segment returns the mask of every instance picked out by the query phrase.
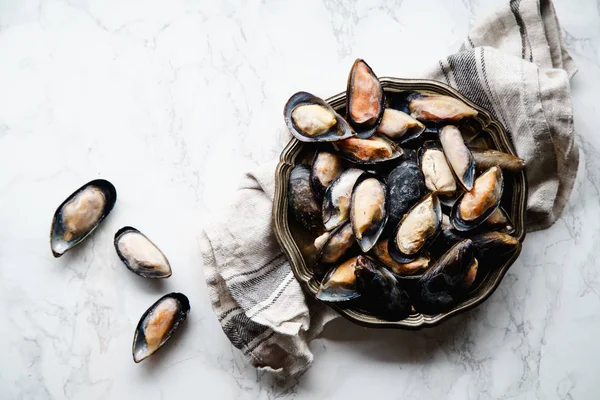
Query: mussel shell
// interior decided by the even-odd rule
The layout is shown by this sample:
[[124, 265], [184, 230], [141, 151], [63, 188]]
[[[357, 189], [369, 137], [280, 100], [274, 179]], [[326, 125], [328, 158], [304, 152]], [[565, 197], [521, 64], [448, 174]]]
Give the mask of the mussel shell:
[[317, 197], [322, 198], [326, 190], [344, 170], [343, 160], [335, 153], [327, 151], [317, 151], [313, 160], [311, 170], [311, 183], [313, 190]]
[[[427, 141], [419, 148], [418, 155], [419, 165], [424, 176], [426, 188], [440, 196], [451, 198], [455, 194], [458, 187], [452, 169], [448, 163], [440, 143], [433, 141]], [[427, 166], [430, 161], [428, 156], [426, 155], [433, 151], [440, 152], [439, 159], [432, 159], [435, 164], [434, 172], [437, 176], [432, 176], [428, 173]]]
[[393, 229], [407, 211], [419, 201], [426, 193], [425, 181], [422, 173], [417, 163], [411, 160], [405, 160], [391, 171], [387, 176], [388, 194], [388, 225]]
[[354, 167], [343, 172], [327, 189], [323, 199], [321, 215], [324, 226], [328, 230], [332, 230], [339, 226], [343, 223], [348, 220], [350, 211], [352, 192], [354, 186], [359, 177], [365, 172]]
[[412, 117], [420, 121], [435, 122], [456, 122], [466, 118], [477, 116], [478, 112], [460, 100], [453, 97], [435, 94], [422, 94], [419, 96], [412, 96], [407, 103]]
[[[355, 135], [346, 121], [326, 102], [322, 99], [307, 92], [297, 92], [289, 99], [284, 108], [284, 118], [288, 128], [294, 137], [303, 142], [329, 142], [345, 139]], [[336, 124], [326, 132], [315, 136], [310, 136], [303, 132], [295, 123], [292, 117], [292, 113], [295, 108], [299, 106], [313, 104], [318, 105], [323, 107], [335, 115], [336, 120]]]
[[[116, 190], [112, 183], [103, 179], [99, 179], [88, 182], [78, 189], [62, 202], [55, 212], [52, 220], [50, 236], [50, 243], [52, 252], [55, 257], [59, 257], [82, 241], [93, 232], [110, 212], [114, 206], [117, 198]], [[103, 202], [102, 209], [98, 213], [94, 219], [88, 222], [89, 227], [82, 232], [69, 239], [65, 238], [65, 234], [70, 235], [74, 233], [68, 233], [68, 229], [63, 218], [68, 216], [64, 214], [65, 208], [81, 197], [78, 197], [88, 190], [94, 191], [97, 194], [101, 193], [103, 197]], [[74, 217], [81, 216], [83, 213], [75, 211]]]
[[[382, 233], [387, 221], [387, 186], [380, 178], [374, 175], [365, 173], [358, 178], [353, 188], [350, 214], [350, 218], [355, 238], [364, 253], [368, 252], [376, 243]], [[359, 209], [358, 211], [360, 191], [365, 183], [369, 179], [375, 180], [378, 184], [383, 196], [383, 204], [375, 205], [381, 208], [382, 215], [379, 221], [373, 221], [365, 231], [361, 233], [359, 227], [359, 221], [356, 216], [361, 213]], [[370, 202], [368, 205], [371, 206]]]
[[361, 293], [360, 306], [372, 314], [391, 321], [401, 320], [407, 317], [410, 313], [411, 307], [409, 295], [394, 275], [373, 261], [367, 258], [371, 262], [358, 263], [355, 270], [356, 279], [358, 291]]
[[[189, 299], [184, 295], [180, 293], [171, 293], [162, 297], [151, 306], [142, 316], [137, 326], [135, 331], [132, 349], [133, 358], [136, 363], [140, 362], [151, 355], [163, 346], [166, 341], [174, 334], [186, 319], [190, 309]], [[148, 335], [147, 325], [150, 319], [156, 317], [155, 321], [156, 325], [153, 327], [159, 332], [152, 332], [154, 335]], [[148, 339], [153, 337], [152, 343], [148, 343]], [[153, 313], [158, 310], [159, 315], [157, 316]]]
[[466, 239], [452, 246], [429, 270], [428, 269], [417, 282], [417, 295], [415, 299], [414, 306], [416, 310], [425, 314], [433, 314], [446, 311], [455, 304], [466, 296], [472, 280], [469, 276], [475, 263], [475, 247], [473, 243], [470, 239]]
[[483, 260], [484, 259], [488, 260], [492, 258], [500, 257], [513, 252], [519, 249], [521, 245], [517, 239], [510, 235], [502, 232], [493, 231], [491, 232], [485, 232], [474, 235], [471, 238], [477, 250], [477, 257]]
[[514, 224], [507, 213], [500, 205], [488, 218], [485, 223], [486, 226], [493, 230], [501, 231], [505, 233], [511, 234], [515, 231]]
[[457, 183], [466, 191], [470, 191], [473, 187], [475, 175], [475, 162], [473, 156], [467, 147], [458, 128], [451, 125], [447, 125], [441, 129], [439, 135], [443, 150], [449, 165], [452, 169], [455, 175]]
[[[491, 173], [494, 169], [496, 172], [496, 185], [495, 183], [496, 197], [494, 203], [489, 207], [480, 215], [476, 218], [472, 220], [465, 220], [461, 215], [460, 209], [462, 201], [467, 194], [467, 192], [463, 193], [457, 200], [452, 208], [450, 216], [451, 221], [455, 229], [461, 231], [469, 231], [478, 227], [487, 220], [490, 215], [496, 210], [501, 202], [504, 184], [502, 172], [498, 167], [492, 167], [478, 178], [479, 181], [485, 174]], [[477, 181], [476, 181], [472, 190], [476, 191]]]
[[[114, 240], [114, 246], [118, 256], [130, 271], [145, 278], [167, 278], [171, 276], [172, 272], [171, 267], [168, 260], [162, 251], [148, 238], [138, 230], [129, 226], [120, 229], [115, 233]], [[122, 241], [129, 235], [139, 235], [142, 241], [135, 244], [139, 245], [146, 246], [148, 250], [133, 248], [123, 248]]]
[[[361, 138], [368, 138], [375, 132], [383, 116], [385, 105], [385, 93], [379, 80], [368, 64], [363, 59], [357, 59], [354, 63], [348, 76], [346, 98], [346, 105], [347, 119], [356, 132], [357, 136]], [[370, 107], [373, 107], [373, 116], [367, 121], [360, 121], [356, 119], [353, 110], [355, 105], [364, 100], [366, 94], [369, 98]], [[374, 85], [374, 87], [367, 88], [356, 80], [360, 77], [358, 71], [364, 68], [366, 75]], [[364, 92], [370, 88], [370, 94]], [[361, 91], [362, 97], [357, 93]]]
[[385, 267], [396, 275], [404, 277], [419, 277], [425, 269], [429, 267], [431, 260], [428, 254], [423, 254], [413, 261], [406, 263], [400, 263], [394, 260], [389, 253], [388, 249], [389, 243], [389, 238], [380, 238], [376, 245], [372, 248], [371, 252], [378, 261]]
[[384, 111], [383, 117], [377, 129], [377, 133], [384, 135], [391, 140], [396, 141], [402, 144], [418, 138], [425, 130], [425, 126], [419, 121], [413, 118], [409, 115], [401, 111], [391, 108], [386, 108]]
[[[356, 164], [369, 165], [387, 162], [398, 158], [403, 155], [403, 149], [398, 146], [397, 144], [383, 136], [378, 134], [374, 134], [369, 139], [364, 139], [357, 137], [342, 141], [337, 142], [333, 144], [334, 148], [338, 151], [340, 156]], [[368, 150], [378, 149], [373, 147], [371, 141], [378, 141], [390, 148], [390, 155], [385, 157], [373, 155], [373, 153]]]
[[315, 297], [321, 301], [334, 302], [339, 302], [348, 301], [359, 297], [362, 294], [357, 290], [355, 270], [358, 264], [372, 262], [368, 258], [359, 255], [348, 260], [332, 268], [321, 281], [319, 289]]
[[[394, 260], [401, 263], [408, 263], [418, 258], [429, 246], [437, 237], [441, 229], [442, 212], [438, 197], [433, 192], [424, 197], [409, 210], [395, 228], [388, 244], [388, 249], [389, 253]], [[401, 249], [397, 242], [397, 237], [404, 223], [412, 222], [414, 217], [420, 214], [421, 207], [425, 205], [430, 200], [433, 208], [429, 210], [434, 216], [433, 226], [429, 227], [431, 231], [426, 236], [421, 239], [422, 243], [418, 250], [412, 254], [408, 254]]]
[[500, 167], [503, 171], [518, 172], [525, 168], [526, 162], [522, 159], [513, 155], [495, 150], [489, 149], [482, 149], [470, 147], [470, 150], [474, 158], [477, 169], [483, 171], [495, 166]]
[[330, 232], [326, 233], [328, 236], [323, 244], [318, 248], [317, 263], [314, 270], [315, 277], [319, 280], [321, 280], [326, 272], [331, 269], [332, 265], [338, 263], [356, 244], [350, 222], [348, 221]]
[[289, 207], [296, 220], [302, 224], [307, 229], [316, 235], [321, 234], [324, 230], [321, 216], [321, 206], [310, 185], [310, 167], [305, 164], [298, 164], [292, 170], [289, 178], [288, 197]]

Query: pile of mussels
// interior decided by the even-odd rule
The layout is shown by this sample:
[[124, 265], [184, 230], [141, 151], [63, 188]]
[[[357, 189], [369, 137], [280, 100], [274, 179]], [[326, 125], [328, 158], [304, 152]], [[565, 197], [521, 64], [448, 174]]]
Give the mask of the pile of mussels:
[[[50, 245], [54, 257], [60, 257], [92, 234], [111, 211], [116, 203], [117, 193], [113, 184], [106, 180], [98, 179], [87, 183], [70, 195], [57, 209], [53, 217], [50, 236]], [[156, 352], [177, 330], [186, 319], [190, 309], [189, 299], [183, 294], [174, 292], [161, 297], [143, 314], [135, 330], [132, 351], [134, 361], [138, 363]], [[158, 247], [137, 229], [127, 226], [116, 231], [114, 238], [114, 246], [118, 256], [130, 271], [145, 278], [157, 279], [170, 277], [172, 273], [171, 267], [166, 257]]]
[[301, 142], [319, 142], [311, 165], [297, 164], [289, 177], [288, 202], [294, 218], [313, 234], [317, 257], [313, 269], [315, 279], [321, 284], [316, 297], [322, 301], [348, 304], [390, 321], [405, 319], [414, 311], [429, 314], [444, 312], [463, 300], [495, 264], [519, 248], [520, 242], [511, 235], [514, 230], [508, 215], [500, 206], [504, 185], [503, 173], [514, 173], [524, 168], [524, 161], [512, 155], [489, 149], [469, 148], [460, 130], [470, 118], [477, 116], [477, 111], [458, 99], [438, 94], [410, 92], [389, 93], [387, 98], [379, 79], [363, 60], [358, 59], [351, 68], [347, 85], [345, 118], [322, 99], [305, 92], [294, 93], [285, 106], [284, 117], [289, 130]]

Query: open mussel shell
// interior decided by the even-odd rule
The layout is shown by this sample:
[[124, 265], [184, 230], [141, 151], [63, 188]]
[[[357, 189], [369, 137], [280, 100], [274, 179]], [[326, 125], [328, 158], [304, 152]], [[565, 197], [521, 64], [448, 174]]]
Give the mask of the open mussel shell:
[[425, 180], [425, 184], [428, 190], [438, 195], [451, 198], [456, 192], [457, 186], [455, 178], [451, 168], [448, 164], [446, 157], [440, 144], [434, 141], [428, 141], [423, 144], [419, 150], [418, 155], [419, 164]]
[[316, 152], [311, 169], [311, 183], [313, 190], [318, 197], [322, 198], [326, 190], [344, 170], [344, 162], [338, 155], [332, 152], [320, 150]]
[[354, 186], [352, 193], [350, 216], [351, 223], [354, 236], [362, 251], [366, 253], [376, 244], [384, 228], [387, 221], [387, 203], [386, 198], [387, 186], [381, 179], [371, 174], [363, 174], [357, 180]]
[[484, 224], [492, 230], [501, 231], [505, 233], [511, 234], [515, 232], [514, 224], [507, 213], [500, 205], [487, 219]]
[[396, 159], [403, 155], [403, 150], [397, 144], [383, 136], [376, 133], [367, 139], [354, 137], [333, 143], [335, 149], [339, 151], [340, 156], [348, 160], [357, 164], [363, 164], [367, 165], [381, 163]]
[[447, 125], [440, 130], [439, 136], [445, 156], [457, 179], [457, 183], [466, 191], [470, 191], [473, 186], [475, 174], [475, 162], [472, 154], [465, 144], [460, 130], [456, 127], [451, 125]]
[[180, 293], [171, 293], [162, 297], [149, 308], [142, 316], [136, 328], [132, 348], [133, 358], [136, 363], [140, 362], [155, 353], [178, 329], [186, 319], [190, 309], [189, 299], [184, 295]]
[[401, 263], [408, 263], [418, 258], [437, 237], [441, 229], [442, 214], [441, 207], [438, 197], [434, 193], [430, 193], [422, 199], [409, 210], [398, 224], [391, 237], [388, 244], [388, 249], [389, 253], [394, 260]]
[[499, 166], [503, 171], [518, 172], [525, 168], [526, 164], [524, 160], [510, 154], [490, 149], [469, 148], [474, 158], [477, 169], [481, 171], [487, 170], [493, 166]]
[[115, 187], [108, 180], [98, 179], [85, 184], [67, 198], [57, 209], [53, 217], [50, 236], [51, 249], [54, 257], [59, 257], [82, 241], [93, 232], [113, 208], [116, 201], [117, 195]]
[[[315, 240], [315, 246], [318, 252], [317, 261], [314, 272], [319, 281], [332, 266], [340, 261], [356, 244], [351, 224], [347, 221], [332, 231], [326, 233]], [[326, 235], [322, 240], [322, 242], [318, 239]]]
[[353, 188], [358, 178], [365, 172], [357, 168], [353, 168], [345, 171], [328, 187], [323, 198], [322, 209], [322, 221], [327, 231], [333, 230], [349, 219], [352, 192]]
[[449, 96], [433, 94], [414, 94], [408, 98], [408, 108], [412, 117], [420, 121], [437, 123], [446, 122], [457, 122], [466, 118], [477, 116], [478, 112], [460, 100]]
[[388, 174], [387, 178], [388, 194], [387, 198], [388, 204], [388, 225], [392, 230], [409, 209], [425, 196], [426, 192], [426, 188], [423, 175], [419, 167], [415, 161], [411, 160], [405, 160], [398, 165]]
[[130, 271], [145, 278], [167, 278], [171, 276], [172, 272], [170, 264], [166, 257], [158, 247], [143, 234], [133, 227], [127, 226], [117, 230], [114, 239], [114, 246], [119, 257]]
[[434, 314], [446, 311], [465, 297], [476, 276], [478, 265], [475, 255], [475, 247], [471, 239], [466, 239], [456, 244], [443, 255], [438, 260], [417, 282], [417, 295], [414, 300], [414, 306], [416, 310], [425, 314]]
[[289, 178], [288, 197], [289, 208], [297, 221], [314, 234], [321, 234], [324, 230], [321, 215], [321, 207], [319, 201], [311, 188], [310, 179], [310, 167], [305, 164], [298, 164], [292, 170]]
[[419, 121], [413, 118], [409, 115], [401, 111], [391, 108], [386, 108], [384, 111], [383, 117], [377, 129], [377, 133], [384, 135], [394, 141], [401, 143], [405, 143], [419, 137], [425, 130], [425, 126]]
[[379, 80], [373, 71], [365, 61], [361, 59], [357, 59], [353, 65], [349, 74], [347, 85], [346, 101], [347, 119], [356, 132], [357, 136], [361, 138], [368, 138], [375, 132], [383, 117], [385, 105], [385, 94], [382, 86]]
[[389, 253], [388, 249], [389, 243], [389, 238], [381, 238], [372, 249], [371, 251], [375, 258], [384, 266], [392, 272], [397, 275], [405, 277], [415, 277], [420, 276], [423, 271], [429, 267], [431, 260], [428, 254], [423, 254], [414, 260], [407, 263], [400, 263], [394, 260]]
[[355, 270], [357, 289], [361, 293], [360, 306], [372, 314], [391, 321], [401, 320], [409, 316], [411, 307], [409, 295], [393, 274], [373, 261], [365, 257], [370, 262], [365, 262], [357, 263]]
[[357, 290], [355, 268], [360, 264], [373, 262], [366, 257], [362, 256], [356, 256], [332, 268], [325, 276], [321, 282], [316, 298], [322, 301], [333, 302], [341, 302], [351, 300], [359, 297], [361, 293]]
[[497, 167], [492, 167], [477, 178], [471, 191], [465, 193], [458, 198], [451, 211], [450, 218], [454, 228], [460, 231], [470, 231], [480, 226], [499, 206], [502, 196], [504, 185], [502, 171]]
[[294, 137], [303, 142], [324, 142], [341, 140], [355, 135], [346, 121], [327, 103], [322, 99], [306, 92], [298, 92], [289, 99], [284, 108], [284, 118], [288, 128]]

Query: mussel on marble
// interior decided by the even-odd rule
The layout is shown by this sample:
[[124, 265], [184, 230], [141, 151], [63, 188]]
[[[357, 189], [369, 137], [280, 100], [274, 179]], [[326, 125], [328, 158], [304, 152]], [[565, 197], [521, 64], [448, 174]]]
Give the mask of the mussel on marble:
[[353, 65], [349, 74], [347, 84], [346, 103], [347, 117], [349, 122], [356, 132], [357, 136], [361, 138], [368, 138], [375, 132], [383, 117], [385, 104], [385, 94], [382, 86], [374, 72], [366, 62], [361, 59], [357, 59]]
[[440, 131], [439, 136], [445, 156], [457, 179], [457, 181], [464, 190], [470, 191], [473, 185], [475, 174], [475, 164], [473, 156], [465, 144], [460, 130], [456, 127], [451, 125], [446, 125]]
[[440, 203], [438, 198], [434, 193], [430, 193], [413, 206], [404, 216], [395, 229], [389, 241], [388, 248], [389, 253], [394, 260], [401, 263], [408, 263], [418, 258], [436, 238], [441, 229], [442, 212]]
[[357, 180], [365, 172], [356, 168], [352, 168], [343, 172], [328, 188], [325, 193], [322, 205], [322, 219], [325, 229], [329, 231], [339, 226], [349, 218], [351, 197], [352, 197], [352, 190]]
[[483, 171], [495, 166], [500, 167], [503, 171], [518, 172], [525, 168], [526, 164], [524, 160], [514, 155], [490, 149], [469, 148], [474, 158], [476, 166], [479, 170]]
[[451, 196], [455, 194], [457, 187], [455, 178], [440, 144], [433, 141], [426, 141], [419, 150], [418, 157], [421, 170], [425, 179], [425, 184], [428, 190], [442, 196]]
[[172, 272], [170, 264], [166, 257], [159, 248], [142, 233], [138, 230], [130, 226], [126, 226], [117, 231], [114, 238], [114, 246], [119, 257], [130, 271], [145, 278], [167, 278], [171, 276]]
[[356, 135], [346, 121], [326, 102], [322, 99], [307, 92], [298, 92], [289, 99], [284, 108], [284, 119], [288, 128], [294, 137], [303, 142], [320, 142], [335, 141], [347, 138]]
[[412, 117], [420, 121], [427, 122], [457, 122], [464, 119], [477, 116], [478, 112], [460, 100], [449, 96], [433, 94], [426, 94], [414, 93], [408, 99], [408, 107]]
[[135, 331], [132, 349], [134, 362], [138, 363], [150, 356], [163, 346], [166, 341], [175, 333], [186, 319], [190, 309], [189, 299], [184, 295], [180, 293], [171, 293], [162, 297], [149, 308], [142, 316], [137, 326]]
[[504, 184], [502, 170], [497, 167], [492, 167], [485, 172], [476, 179], [472, 189], [461, 196], [454, 205], [451, 212], [450, 218], [454, 228], [460, 231], [468, 231], [479, 227], [499, 206], [502, 196]]
[[359, 164], [375, 164], [389, 161], [399, 158], [403, 153], [403, 149], [390, 140], [380, 134], [375, 134], [367, 139], [363, 139], [356, 137], [352, 137], [348, 139], [342, 140], [334, 143], [334, 147], [339, 151], [340, 156], [352, 162]]
[[413, 118], [409, 115], [401, 111], [391, 108], [386, 108], [384, 111], [382, 120], [377, 129], [377, 132], [386, 136], [390, 139], [401, 143], [405, 143], [418, 137], [425, 130], [425, 126], [419, 121]]
[[67, 198], [57, 209], [53, 217], [50, 236], [51, 249], [54, 257], [59, 257], [82, 241], [93, 232], [110, 212], [114, 206], [117, 196], [115, 187], [108, 180], [98, 179], [85, 184]]
[[326, 151], [317, 151], [313, 160], [311, 171], [311, 181], [312, 187], [316, 195], [320, 198], [322, 198], [326, 190], [333, 182], [344, 170], [344, 164], [341, 158], [336, 154]]
[[351, 204], [350, 217], [351, 223], [355, 238], [364, 253], [368, 252], [375, 245], [381, 234], [387, 221], [386, 186], [384, 182], [377, 177], [370, 174], [363, 174], [357, 180], [353, 188]]
[[292, 169], [289, 179], [288, 197], [289, 207], [296, 220], [302, 224], [307, 229], [313, 233], [319, 235], [324, 231], [321, 215], [321, 206], [311, 187], [310, 180], [310, 167], [305, 164], [298, 164]]

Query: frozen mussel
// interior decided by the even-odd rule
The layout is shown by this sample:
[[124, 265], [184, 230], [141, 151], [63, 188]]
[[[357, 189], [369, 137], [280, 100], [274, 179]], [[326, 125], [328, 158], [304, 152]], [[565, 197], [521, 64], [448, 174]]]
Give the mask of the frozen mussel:
[[326, 272], [331, 268], [331, 266], [340, 261], [344, 255], [356, 244], [350, 222], [348, 221], [338, 227], [331, 232], [327, 232], [315, 240], [315, 246], [318, 252], [317, 259], [317, 264], [315, 267], [315, 274], [317, 279], [321, 279]]
[[494, 166], [500, 167], [503, 171], [518, 172], [525, 168], [526, 164], [524, 160], [514, 155], [490, 149], [469, 148], [474, 158], [477, 168], [482, 171], [486, 170]]
[[186, 319], [190, 309], [189, 299], [184, 295], [180, 293], [171, 293], [162, 297], [145, 312], [141, 318], [136, 328], [132, 348], [133, 358], [136, 363], [140, 362], [155, 353], [178, 329]]
[[460, 100], [450, 96], [429, 94], [420, 94], [416, 93], [408, 97], [408, 106], [412, 117], [420, 121], [440, 123], [441, 122], [456, 122], [468, 118], [477, 116], [477, 111]]
[[428, 267], [431, 261], [429, 255], [423, 254], [414, 260], [407, 263], [400, 263], [394, 260], [390, 255], [388, 249], [389, 238], [384, 238], [379, 240], [372, 250], [372, 252], [377, 260], [379, 261], [392, 272], [400, 276], [413, 276], [418, 275]]
[[355, 135], [346, 121], [326, 102], [322, 99], [307, 92], [298, 92], [289, 99], [284, 108], [284, 118], [287, 126], [294, 137], [301, 141], [306, 142], [334, 141], [344, 139]]
[[352, 228], [356, 239], [363, 252], [367, 252], [375, 245], [381, 234], [387, 221], [386, 186], [382, 180], [371, 174], [364, 174], [359, 177], [353, 189], [352, 195], [350, 217]]
[[392, 229], [410, 208], [426, 195], [426, 190], [424, 177], [417, 163], [412, 160], [405, 160], [392, 170], [387, 177], [388, 194], [387, 198], [388, 204], [388, 224]]
[[503, 178], [502, 171], [497, 167], [492, 167], [477, 178], [471, 191], [465, 193], [457, 200], [452, 209], [450, 218], [453, 225], [458, 231], [468, 231], [479, 227], [498, 207], [502, 198], [503, 188]]
[[357, 180], [365, 172], [359, 169], [353, 168], [345, 171], [329, 186], [325, 193], [322, 205], [322, 220], [326, 229], [329, 231], [337, 227], [349, 219], [351, 196], [352, 198], [352, 190]]
[[440, 130], [439, 136], [445, 156], [456, 177], [458, 182], [465, 191], [470, 191], [473, 186], [475, 171], [475, 164], [473, 156], [465, 144], [460, 130], [456, 127], [451, 125], [447, 125]]
[[374, 72], [364, 60], [357, 59], [352, 67], [348, 77], [346, 98], [347, 104], [347, 118], [350, 123], [360, 138], [368, 138], [374, 133], [380, 123], [384, 113], [385, 101], [385, 94], [382, 86]]
[[375, 164], [390, 161], [396, 159], [402, 155], [404, 150], [390, 140], [380, 134], [375, 134], [367, 139], [363, 139], [355, 137], [336, 142], [333, 146], [340, 152], [340, 156], [358, 164]]
[[426, 141], [419, 150], [418, 157], [420, 165], [425, 181], [426, 187], [432, 192], [442, 196], [453, 196], [457, 190], [457, 186], [455, 178], [442, 149], [439, 143], [432, 141]]
[[289, 180], [288, 193], [288, 197], [289, 207], [296, 220], [302, 224], [307, 229], [317, 235], [324, 232], [321, 215], [321, 206], [312, 189], [310, 183], [310, 167], [305, 164], [299, 164], [292, 169]]
[[399, 223], [393, 233], [388, 245], [388, 250], [393, 259], [401, 263], [408, 263], [418, 258], [436, 238], [441, 229], [441, 223], [442, 217], [441, 206], [438, 198], [434, 193], [430, 193], [411, 208], [405, 215]]
[[326, 190], [340, 174], [344, 171], [344, 167], [342, 159], [337, 155], [331, 152], [325, 151], [317, 151], [312, 164], [311, 175], [311, 181], [312, 187], [316, 195], [320, 198], [322, 198]]
[[117, 195], [115, 187], [108, 180], [97, 179], [84, 185], [68, 197], [56, 210], [52, 222], [50, 237], [51, 249], [54, 257], [59, 257], [82, 241], [95, 230], [112, 209], [116, 201]]
[[386, 136], [390, 139], [402, 143], [407, 142], [420, 136], [425, 129], [425, 126], [420, 122], [404, 112], [391, 108], [386, 108], [384, 111], [383, 117], [377, 129], [377, 132]]
[[172, 272], [170, 264], [166, 257], [158, 247], [143, 234], [138, 230], [130, 226], [126, 226], [117, 231], [114, 238], [114, 246], [119, 257], [131, 272], [146, 278], [167, 278], [171, 276]]
[[436, 263], [429, 268], [417, 282], [417, 295], [414, 304], [417, 311], [427, 314], [433, 314], [446, 311], [465, 297], [476, 278], [479, 263], [475, 257], [475, 247], [471, 239], [466, 239], [456, 244], [440, 257]]
[[321, 281], [319, 289], [316, 295], [317, 299], [330, 302], [341, 302], [351, 300], [361, 296], [357, 289], [355, 271], [358, 265], [372, 262], [367, 257], [360, 255], [351, 258], [335, 267], [330, 270]]

